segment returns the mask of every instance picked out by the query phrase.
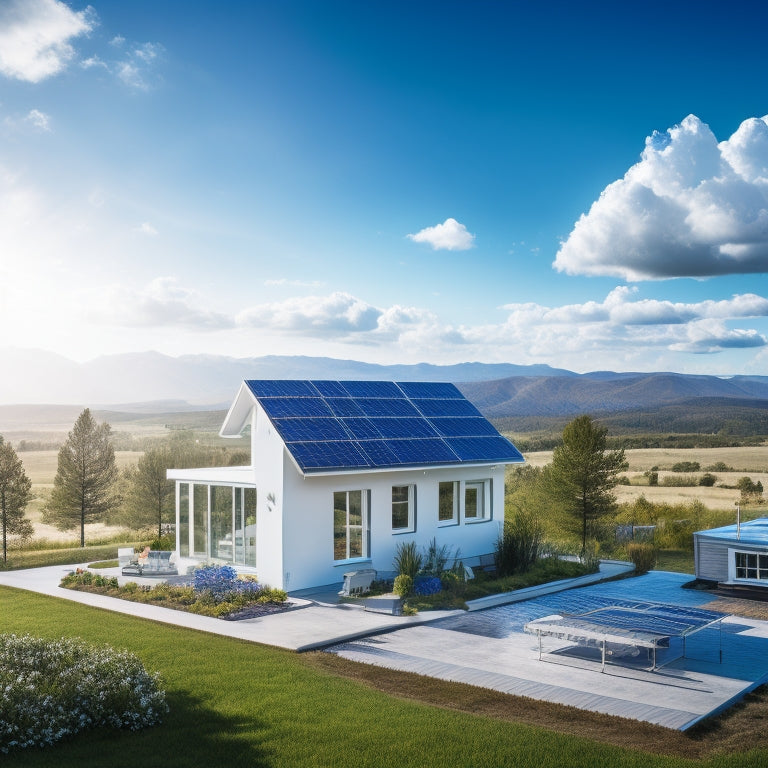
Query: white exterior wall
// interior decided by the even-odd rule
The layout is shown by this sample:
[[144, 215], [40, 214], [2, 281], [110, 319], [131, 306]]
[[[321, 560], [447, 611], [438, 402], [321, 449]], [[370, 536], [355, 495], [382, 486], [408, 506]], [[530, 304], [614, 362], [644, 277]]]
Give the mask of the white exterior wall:
[[[504, 466], [466, 467], [404, 471], [366, 472], [328, 476], [302, 477], [286, 452], [284, 456], [283, 537], [283, 588], [291, 591], [342, 582], [344, 572], [362, 568], [391, 571], [397, 544], [414, 540], [419, 547], [426, 547], [434, 536], [439, 546], [445, 544], [454, 549], [458, 548], [463, 559], [493, 552], [503, 523], [504, 509]], [[362, 560], [333, 561], [333, 497], [334, 491], [370, 490], [370, 558]], [[392, 531], [392, 485], [416, 485], [415, 531], [401, 533]], [[479, 480], [491, 481], [490, 516], [481, 522], [466, 522], [464, 518], [464, 482]], [[459, 481], [459, 524], [438, 524], [438, 484], [442, 481]]]
[[261, 407], [256, 404], [251, 415], [251, 458], [257, 490], [256, 570], [260, 582], [276, 588], [283, 588], [284, 557], [285, 545], [283, 538], [284, 523], [283, 518], [284, 489], [283, 472], [284, 445]]

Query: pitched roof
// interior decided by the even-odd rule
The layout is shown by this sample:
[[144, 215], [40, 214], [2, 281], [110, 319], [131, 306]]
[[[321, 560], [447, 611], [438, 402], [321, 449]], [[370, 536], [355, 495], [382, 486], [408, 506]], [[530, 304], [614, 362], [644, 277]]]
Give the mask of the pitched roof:
[[[459, 391], [453, 384], [428, 382], [269, 380], [248, 380], [243, 386], [261, 406], [282, 439], [298, 467], [305, 474], [326, 472], [435, 466], [510, 463], [524, 462], [523, 457], [511, 442], [502, 436]], [[231, 427], [226, 421], [221, 434], [232, 434]], [[236, 402], [228, 415], [228, 422], [235, 409]], [[242, 406], [237, 409], [242, 419]]]

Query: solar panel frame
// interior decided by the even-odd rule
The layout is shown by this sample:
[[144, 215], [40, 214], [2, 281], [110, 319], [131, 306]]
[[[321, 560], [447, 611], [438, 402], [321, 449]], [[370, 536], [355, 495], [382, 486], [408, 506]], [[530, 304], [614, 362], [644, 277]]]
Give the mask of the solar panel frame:
[[261, 405], [302, 472], [310, 473], [443, 465], [496, 463], [524, 460], [518, 450], [491, 425], [454, 385], [445, 383], [417, 382], [302, 380], [250, 380], [245, 383]]

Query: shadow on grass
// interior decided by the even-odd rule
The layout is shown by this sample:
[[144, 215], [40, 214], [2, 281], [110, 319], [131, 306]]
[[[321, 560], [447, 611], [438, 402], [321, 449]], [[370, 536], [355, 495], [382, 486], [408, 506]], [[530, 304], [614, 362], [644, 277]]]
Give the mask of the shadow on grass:
[[190, 768], [218, 766], [245, 766], [256, 768], [267, 768], [273, 763], [262, 744], [267, 725], [250, 718], [225, 716], [183, 692], [168, 693], [169, 712], [161, 725], [135, 732], [118, 729], [103, 728], [84, 731], [65, 741], [49, 747], [26, 749], [2, 756], [2, 765], [9, 768], [19, 766], [67, 768], [83, 768], [87, 766], [107, 766], [111, 768], [167, 768], [172, 765]]

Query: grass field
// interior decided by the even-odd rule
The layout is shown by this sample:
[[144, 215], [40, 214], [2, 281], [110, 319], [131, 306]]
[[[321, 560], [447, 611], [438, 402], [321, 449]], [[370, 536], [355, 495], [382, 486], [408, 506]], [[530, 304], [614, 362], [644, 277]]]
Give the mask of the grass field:
[[760, 693], [709, 728], [687, 735], [648, 725], [504, 695], [495, 692], [352, 663], [321, 653], [303, 655], [130, 617], [24, 591], [0, 587], [0, 609], [4, 631], [49, 637], [78, 636], [95, 643], [105, 643], [137, 653], [149, 670], [160, 673], [171, 710], [163, 725], [135, 733], [99, 729], [47, 750], [22, 751], [3, 758], [3, 765], [68, 768], [102, 765], [118, 768], [183, 766], [190, 768], [217, 766], [397, 766], [458, 766], [536, 768], [611, 766], [657, 768], [700, 766], [715, 768], [758, 768], [768, 761], [768, 737], [763, 726], [768, 707], [766, 697]]

